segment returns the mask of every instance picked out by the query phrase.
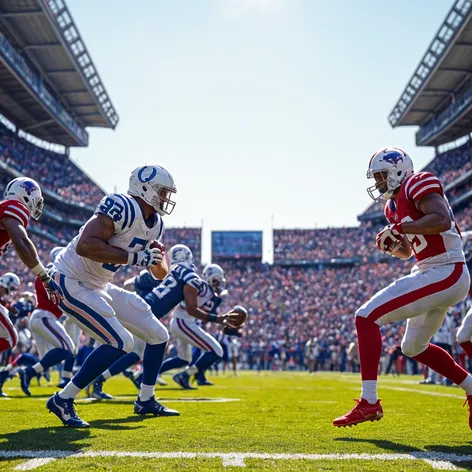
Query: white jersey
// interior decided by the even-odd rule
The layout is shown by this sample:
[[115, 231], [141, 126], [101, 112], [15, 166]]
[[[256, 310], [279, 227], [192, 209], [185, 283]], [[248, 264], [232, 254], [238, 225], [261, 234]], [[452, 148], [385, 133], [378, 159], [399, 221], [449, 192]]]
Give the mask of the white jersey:
[[[146, 225], [141, 208], [138, 203], [132, 196], [121, 194], [109, 194], [103, 198], [97, 207], [95, 214], [104, 214], [113, 220], [115, 231], [108, 243], [113, 246], [123, 249], [129, 252], [138, 252], [148, 247], [149, 243], [162, 237], [164, 226], [162, 219], [158, 214], [153, 215], [154, 220], [151, 229]], [[83, 227], [79, 233], [57, 257], [54, 264], [58, 271], [66, 276], [81, 281], [85, 287], [103, 289], [122, 265], [99, 263], [78, 255], [76, 249]]]
[[[197, 304], [199, 308], [208, 313], [216, 313], [217, 308], [221, 302], [221, 300], [214, 292], [210, 285], [206, 281], [200, 280], [201, 283], [198, 295]], [[188, 314], [185, 306], [185, 302], [181, 302], [174, 311], [173, 316], [175, 318], [177, 318], [196, 321], [196, 318]]]

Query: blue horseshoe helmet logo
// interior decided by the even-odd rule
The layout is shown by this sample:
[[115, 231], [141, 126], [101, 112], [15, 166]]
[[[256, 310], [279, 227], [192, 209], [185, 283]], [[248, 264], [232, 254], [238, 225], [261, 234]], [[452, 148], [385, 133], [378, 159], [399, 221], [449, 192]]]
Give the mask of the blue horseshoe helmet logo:
[[149, 166], [144, 166], [138, 173], [138, 178], [142, 183], [146, 183], [153, 179], [156, 176], [157, 172], [156, 168], [152, 168], [152, 171], [150, 175], [146, 177], [143, 177], [143, 174], [148, 167]]

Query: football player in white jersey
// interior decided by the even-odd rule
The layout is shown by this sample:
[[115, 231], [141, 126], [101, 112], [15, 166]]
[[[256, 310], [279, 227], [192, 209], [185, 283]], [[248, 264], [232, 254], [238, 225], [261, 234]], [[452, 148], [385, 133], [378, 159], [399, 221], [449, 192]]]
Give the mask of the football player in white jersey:
[[65, 250], [60, 253], [54, 263], [56, 270], [55, 278], [65, 295], [61, 307], [83, 331], [102, 344], [89, 355], [78, 372], [67, 385], [48, 400], [47, 407], [68, 427], [85, 428], [90, 425], [79, 418], [74, 407], [74, 399], [85, 387], [117, 360], [133, 349], [133, 334], [146, 341], [143, 363], [144, 373], [139, 396], [136, 403], [141, 414], [148, 413], [163, 416], [176, 416], [178, 412], [166, 408], [154, 399], [154, 387], [169, 336], [165, 327], [153, 314], [147, 303], [135, 294], [109, 283], [122, 264], [151, 269], [157, 278], [164, 278], [168, 269], [160, 249], [152, 243], [161, 239], [164, 227], [162, 216], [171, 213], [175, 205], [172, 196], [176, 191], [173, 178], [168, 171], [157, 165], [147, 165], [136, 168], [130, 176], [128, 194], [110, 194], [104, 197], [98, 206], [94, 216], [87, 222]]
[[[203, 372], [223, 357], [223, 349], [219, 342], [202, 328], [198, 319], [188, 314], [184, 301], [175, 309], [170, 325], [170, 330], [176, 338], [176, 346], [179, 357], [168, 359], [163, 363], [160, 374], [173, 368], [187, 366], [186, 369], [174, 375], [173, 380], [185, 389], [194, 389], [190, 385], [190, 376], [195, 375], [199, 372]], [[198, 306], [211, 316], [217, 318], [217, 309], [221, 304], [226, 293], [224, 273], [223, 269], [218, 264], [209, 264], [202, 272], [203, 282], [198, 294]], [[192, 347], [197, 347], [203, 351], [193, 366], [188, 366], [192, 359]], [[207, 380], [203, 385], [212, 385]]]

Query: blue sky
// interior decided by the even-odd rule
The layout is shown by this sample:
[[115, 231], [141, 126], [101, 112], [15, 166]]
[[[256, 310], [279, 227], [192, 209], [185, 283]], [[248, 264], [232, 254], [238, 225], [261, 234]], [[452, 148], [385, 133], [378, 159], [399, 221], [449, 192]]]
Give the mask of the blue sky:
[[269, 229], [272, 215], [275, 227], [314, 227], [357, 225], [356, 216], [370, 204], [365, 173], [369, 157], [379, 147], [391, 144], [408, 150], [418, 169], [433, 157], [433, 148], [415, 148], [414, 139], [415, 128], [391, 129], [387, 117], [450, 7], [452, 1], [400, 0], [387, 2], [343, 0], [143, 0], [136, 2], [121, 0], [68, 0], [68, 5], [121, 119], [116, 131], [90, 129], [90, 147], [72, 151], [72, 158], [107, 190], [125, 191], [130, 170], [143, 162], [157, 162], [173, 173], [178, 189], [176, 209], [167, 222], [169, 226], [200, 225], [203, 219], [205, 229]]

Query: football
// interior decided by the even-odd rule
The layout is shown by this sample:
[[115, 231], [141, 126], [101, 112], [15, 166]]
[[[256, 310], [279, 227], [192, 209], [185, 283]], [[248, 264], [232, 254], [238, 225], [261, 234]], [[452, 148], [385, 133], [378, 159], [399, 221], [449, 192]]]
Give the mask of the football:
[[246, 309], [240, 305], [236, 305], [238, 306], [233, 307], [229, 313], [230, 315], [238, 314], [239, 316], [236, 322], [232, 322], [231, 324], [235, 327], [239, 327], [243, 326], [246, 321], [248, 317], [248, 313]]

